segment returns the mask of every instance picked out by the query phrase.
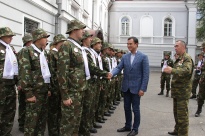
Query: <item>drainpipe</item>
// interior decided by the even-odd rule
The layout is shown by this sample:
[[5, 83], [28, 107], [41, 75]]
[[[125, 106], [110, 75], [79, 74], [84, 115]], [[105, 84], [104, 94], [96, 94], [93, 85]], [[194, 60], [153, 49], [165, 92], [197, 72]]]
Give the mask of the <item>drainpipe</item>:
[[187, 24], [186, 29], [187, 27], [186, 38], [186, 42], [187, 40], [186, 45], [188, 45], [188, 41], [189, 27], [189, 9], [187, 5], [187, 0], [184, 0], [186, 9], [187, 11]]
[[93, 0], [92, 3], [92, 31], [94, 27], [94, 6], [95, 0]]
[[111, 3], [108, 8], [108, 44], [110, 41], [110, 35], [109, 37], [110, 33], [110, 13], [109, 13], [114, 1], [116, 0], [111, 0]]
[[58, 5], [58, 11], [56, 15], [55, 16], [55, 35], [59, 34], [58, 33], [59, 21], [59, 16], [61, 15], [62, 5], [62, 0], [56, 0], [56, 4]]

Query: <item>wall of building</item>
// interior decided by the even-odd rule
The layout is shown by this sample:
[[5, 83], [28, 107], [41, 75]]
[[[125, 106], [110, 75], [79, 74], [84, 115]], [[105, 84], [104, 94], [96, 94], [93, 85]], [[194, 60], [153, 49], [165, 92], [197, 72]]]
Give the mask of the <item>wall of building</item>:
[[[38, 27], [43, 29], [50, 35], [49, 39], [49, 43], [51, 42], [55, 34], [55, 17], [58, 11], [58, 7], [55, 0], [0, 0], [0, 27], [4, 27], [7, 26], [11, 28], [16, 34], [13, 38], [12, 44], [18, 52], [22, 47], [22, 41], [21, 39], [25, 33], [24, 18], [27, 18], [36, 22], [40, 25]], [[108, 6], [111, 0], [62, 0], [62, 9], [58, 21], [58, 32], [67, 36], [65, 33], [67, 29], [67, 22], [74, 19], [78, 19], [88, 26], [86, 29], [100, 29], [103, 31], [104, 39], [107, 40], [107, 30]]]
[[[133, 36], [137, 37], [139, 40], [139, 50], [140, 50], [147, 54], [150, 60], [150, 66], [156, 67], [160, 67], [161, 60], [163, 57], [163, 51], [172, 51], [174, 55], [174, 45], [176, 40], [183, 40], [188, 43], [188, 53], [195, 59], [196, 38], [195, 34], [196, 30], [196, 6], [194, 5], [194, 1], [190, 1], [187, 5], [189, 13], [187, 11], [184, 1], [139, 1], [115, 1], [112, 6], [110, 12], [110, 17], [109, 40], [116, 48], [127, 49], [126, 44], [128, 37]], [[121, 35], [121, 20], [124, 16], [130, 18], [130, 27], [131, 27], [129, 35]], [[172, 28], [172, 36], [164, 36], [164, 21], [166, 17], [171, 18], [173, 27]], [[144, 20], [143, 22], [143, 18], [147, 18]]]

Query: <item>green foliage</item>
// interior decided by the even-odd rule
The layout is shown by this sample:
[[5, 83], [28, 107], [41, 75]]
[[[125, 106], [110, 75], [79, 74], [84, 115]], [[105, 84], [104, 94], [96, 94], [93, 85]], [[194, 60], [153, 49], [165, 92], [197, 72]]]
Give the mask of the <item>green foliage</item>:
[[198, 22], [199, 20], [198, 25], [196, 36], [198, 40], [205, 40], [205, 1], [203, 0], [197, 0], [196, 3], [197, 1], [198, 13], [198, 14], [200, 18], [198, 18]]

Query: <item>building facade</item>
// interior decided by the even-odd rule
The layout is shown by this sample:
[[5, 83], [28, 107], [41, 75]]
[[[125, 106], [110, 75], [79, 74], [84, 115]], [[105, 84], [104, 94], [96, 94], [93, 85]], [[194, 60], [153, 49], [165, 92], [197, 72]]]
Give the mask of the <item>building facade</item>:
[[69, 20], [77, 19], [83, 22], [88, 27], [85, 29], [101, 30], [103, 36], [105, 40], [107, 40], [108, 22], [108, 9], [111, 2], [110, 0], [0, 0], [0, 27], [3, 27], [7, 26], [11, 28], [16, 34], [13, 38], [12, 44], [18, 52], [22, 47], [22, 40], [21, 40], [25, 33], [31, 33], [34, 29], [38, 28], [42, 28], [50, 35], [49, 39], [49, 43], [51, 42], [55, 34], [63, 34], [67, 37], [65, 33], [67, 29], [67, 24]]
[[128, 37], [133, 36], [137, 37], [139, 40], [139, 49], [143, 52], [148, 55], [150, 62], [150, 66], [155, 67], [160, 67], [161, 60], [163, 57], [163, 51], [172, 51], [172, 58], [175, 53], [174, 49], [174, 45], [176, 40], [184, 40], [187, 44], [187, 50], [194, 60], [195, 58], [197, 44], [196, 41], [196, 15], [197, 9], [195, 4], [195, 0], [115, 0], [112, 5], [109, 11], [109, 36], [108, 41], [113, 44], [116, 48], [127, 49], [126, 45]]

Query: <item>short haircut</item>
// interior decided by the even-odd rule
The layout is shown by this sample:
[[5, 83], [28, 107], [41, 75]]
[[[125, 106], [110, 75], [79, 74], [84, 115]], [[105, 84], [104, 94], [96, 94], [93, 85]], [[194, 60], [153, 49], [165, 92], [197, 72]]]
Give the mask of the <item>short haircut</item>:
[[132, 36], [133, 37], [129, 37], [128, 40], [129, 40], [133, 39], [134, 43], [138, 43], [138, 39], [136, 37]]
[[182, 40], [178, 40], [175, 42], [181, 42], [186, 48], [186, 43]]

